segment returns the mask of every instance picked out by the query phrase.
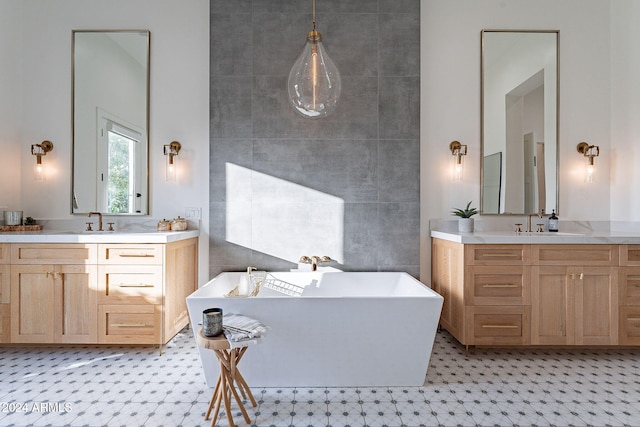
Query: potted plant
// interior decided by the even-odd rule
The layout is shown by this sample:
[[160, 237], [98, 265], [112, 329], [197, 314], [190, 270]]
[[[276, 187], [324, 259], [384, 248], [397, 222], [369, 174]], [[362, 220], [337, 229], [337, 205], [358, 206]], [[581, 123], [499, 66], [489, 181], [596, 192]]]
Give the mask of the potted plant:
[[458, 224], [458, 228], [459, 232], [473, 232], [474, 228], [474, 219], [471, 217], [479, 212], [476, 208], [471, 208], [472, 201], [469, 201], [465, 209], [456, 208], [452, 210], [452, 214], [459, 217]]

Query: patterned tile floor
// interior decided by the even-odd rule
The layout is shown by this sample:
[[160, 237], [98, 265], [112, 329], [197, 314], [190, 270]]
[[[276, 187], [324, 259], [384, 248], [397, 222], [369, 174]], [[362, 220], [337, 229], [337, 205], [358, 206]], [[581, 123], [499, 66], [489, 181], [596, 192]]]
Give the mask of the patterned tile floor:
[[[469, 354], [444, 330], [437, 337], [426, 382], [422, 387], [305, 388], [253, 388], [259, 406], [248, 410], [254, 426], [475, 426], [607, 426], [640, 426], [640, 349], [614, 350], [500, 349], [496, 350], [472, 349]], [[151, 347], [34, 347], [28, 348], [0, 347], [0, 426], [6, 426], [207, 426], [203, 418], [212, 390], [206, 387], [191, 331], [183, 331], [166, 347], [163, 356]], [[244, 423], [238, 413], [236, 422]], [[225, 418], [218, 424], [228, 426]]]

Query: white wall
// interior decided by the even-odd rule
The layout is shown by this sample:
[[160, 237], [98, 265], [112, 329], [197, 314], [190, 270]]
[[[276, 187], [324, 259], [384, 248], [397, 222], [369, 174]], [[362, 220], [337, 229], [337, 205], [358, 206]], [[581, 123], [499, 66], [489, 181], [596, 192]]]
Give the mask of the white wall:
[[[609, 185], [609, 163], [612, 155], [610, 111], [611, 107], [611, 41], [610, 2], [599, 0], [423, 0], [421, 4], [421, 215], [421, 277], [427, 284], [430, 279], [430, 239], [428, 233], [429, 219], [448, 217], [452, 207], [464, 206], [469, 199], [478, 205], [480, 198], [480, 30], [485, 29], [545, 29], [560, 30], [559, 192], [560, 219], [585, 220], [610, 220], [610, 195], [615, 194], [616, 205], [628, 190]], [[584, 161], [575, 150], [580, 140], [601, 146], [597, 181], [591, 184], [584, 183]], [[465, 167], [465, 182], [453, 183], [449, 178], [450, 153], [447, 148], [452, 139], [467, 144], [469, 153]], [[638, 30], [632, 27], [633, 19], [629, 18], [629, 28], [617, 36], [622, 37], [633, 31], [637, 38]], [[638, 9], [628, 0], [618, 13], [625, 16], [630, 8]], [[635, 42], [616, 54], [620, 56], [628, 55]], [[635, 76], [627, 76], [626, 82], [637, 76], [638, 61], [633, 64]], [[628, 100], [627, 106], [639, 97], [637, 88], [634, 96]], [[640, 137], [639, 125], [629, 133]], [[505, 228], [514, 221], [506, 219]], [[624, 96], [622, 87], [618, 96]], [[640, 17], [636, 11], [635, 22]], [[640, 220], [636, 212], [634, 220]]]
[[[0, 53], [2, 57], [2, 76], [7, 69], [12, 83], [0, 82], [3, 93], [0, 103], [0, 148], [9, 147], [10, 153], [19, 149], [19, 155], [0, 160], [0, 177], [21, 176], [19, 182], [0, 179], [0, 207], [10, 203], [10, 208], [24, 210], [26, 214], [37, 218], [70, 219], [71, 155], [71, 37], [72, 29], [149, 29], [151, 36], [150, 128], [150, 218], [184, 216], [185, 207], [202, 207], [200, 246], [200, 283], [205, 283], [208, 274], [209, 76], [209, 2], [205, 0], [182, 2], [171, 0], [28, 0], [0, 0]], [[50, 173], [46, 182], [35, 186], [32, 174], [33, 159], [29, 151], [30, 145], [50, 139], [56, 147], [45, 159]], [[180, 141], [183, 147], [179, 157], [183, 173], [177, 183], [164, 182], [164, 158], [161, 146], [174, 140]], [[8, 98], [4, 96], [4, 88], [20, 88], [18, 93], [11, 92]], [[18, 46], [11, 46], [8, 39]]]
[[19, 68], [13, 66], [14, 62], [19, 56], [21, 50], [22, 40], [20, 33], [21, 9], [19, 1], [12, 1], [0, 0], [0, 65], [0, 211], [4, 209], [15, 210], [20, 208], [20, 150], [19, 129], [14, 125], [18, 122], [21, 102], [20, 92], [21, 88], [20, 72]]
[[640, 167], [640, 97], [640, 25], [640, 3], [636, 0], [616, 0], [611, 2], [612, 22], [611, 51], [612, 94], [611, 111], [611, 221], [640, 221]]

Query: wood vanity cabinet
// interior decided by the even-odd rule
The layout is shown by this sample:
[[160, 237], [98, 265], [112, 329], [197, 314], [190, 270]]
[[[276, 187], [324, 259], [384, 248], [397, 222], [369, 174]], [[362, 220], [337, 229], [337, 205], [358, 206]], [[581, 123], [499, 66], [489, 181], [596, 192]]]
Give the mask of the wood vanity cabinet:
[[640, 345], [640, 245], [620, 245], [620, 266], [619, 319], [619, 343], [622, 345]]
[[10, 244], [0, 244], [0, 343], [6, 343], [10, 341], [10, 268], [9, 264], [10, 260]]
[[464, 345], [522, 345], [530, 343], [530, 295], [529, 274], [525, 266], [529, 262], [530, 254], [529, 248], [524, 245], [465, 245], [433, 238], [432, 287], [444, 297], [441, 324]]
[[96, 290], [97, 256], [95, 245], [87, 244], [11, 244], [11, 342], [18, 343], [94, 343], [97, 339], [97, 297]]
[[[640, 288], [629, 287], [627, 304], [624, 309], [619, 305], [619, 250], [617, 245], [535, 245], [461, 244], [434, 238], [432, 242], [432, 287], [445, 298], [441, 324], [464, 345], [612, 345], [623, 344], [623, 311], [627, 324], [628, 344], [640, 341]], [[630, 283], [640, 285], [640, 245], [638, 245], [637, 270], [630, 269], [627, 276]]]
[[98, 295], [99, 330], [98, 339], [99, 343], [130, 343], [165, 344], [178, 332], [188, 324], [186, 297], [197, 289], [197, 238], [164, 244], [99, 244]]
[[161, 244], [90, 244], [22, 243], [0, 244], [0, 342], [7, 343], [165, 344], [178, 332], [188, 324], [186, 297], [197, 289], [197, 257], [198, 237]]

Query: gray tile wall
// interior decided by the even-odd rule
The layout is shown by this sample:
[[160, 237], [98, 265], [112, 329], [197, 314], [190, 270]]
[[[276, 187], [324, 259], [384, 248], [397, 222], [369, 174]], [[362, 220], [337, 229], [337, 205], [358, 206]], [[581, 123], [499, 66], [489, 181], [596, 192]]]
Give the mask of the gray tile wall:
[[286, 85], [289, 70], [304, 45], [306, 33], [311, 30], [311, 0], [211, 0], [210, 171], [210, 277], [222, 271], [243, 270], [249, 265], [273, 271], [294, 268], [300, 255], [328, 255], [338, 261], [337, 267], [347, 271], [407, 271], [415, 276], [419, 274], [419, 0], [317, 0], [317, 28], [342, 77], [342, 93], [337, 110], [327, 118], [312, 121], [298, 116], [288, 104]]

